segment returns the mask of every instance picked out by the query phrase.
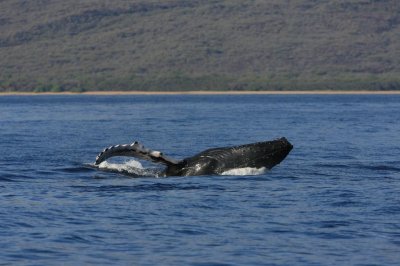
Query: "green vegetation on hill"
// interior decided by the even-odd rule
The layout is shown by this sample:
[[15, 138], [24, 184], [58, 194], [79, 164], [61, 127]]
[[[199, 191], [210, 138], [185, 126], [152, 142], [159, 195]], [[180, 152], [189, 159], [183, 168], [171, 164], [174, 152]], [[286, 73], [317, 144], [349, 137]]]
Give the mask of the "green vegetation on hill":
[[400, 88], [400, 0], [225, 0], [135, 0], [131, 1], [111, 0], [41, 0], [37, 1], [19, 0], [0, 0], [0, 91], [44, 91], [123, 90], [230, 90], [371, 89], [383, 90]]

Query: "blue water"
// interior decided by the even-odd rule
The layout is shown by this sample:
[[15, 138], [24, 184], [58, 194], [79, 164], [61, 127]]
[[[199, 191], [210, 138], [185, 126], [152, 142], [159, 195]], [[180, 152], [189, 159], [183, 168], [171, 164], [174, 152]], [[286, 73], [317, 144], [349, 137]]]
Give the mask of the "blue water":
[[[0, 96], [0, 265], [299, 265], [399, 265], [400, 258], [400, 96], [328, 96], [285, 96], [247, 96]], [[277, 138], [283, 136], [287, 137], [295, 147], [282, 163], [265, 174], [253, 176], [214, 176], [158, 178], [152, 177], [132, 177], [87, 167], [103, 148], [115, 144], [139, 141], [149, 148], [162, 151], [171, 157], [182, 158], [212, 147], [235, 145]]]

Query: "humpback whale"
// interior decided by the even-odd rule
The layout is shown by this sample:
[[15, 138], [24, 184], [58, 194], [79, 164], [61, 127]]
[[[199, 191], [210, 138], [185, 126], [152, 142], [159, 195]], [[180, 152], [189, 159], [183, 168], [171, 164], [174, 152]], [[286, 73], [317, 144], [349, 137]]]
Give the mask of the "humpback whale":
[[117, 145], [106, 148], [96, 157], [95, 165], [98, 165], [109, 158], [117, 156], [123, 156], [134, 157], [165, 165], [166, 167], [162, 174], [164, 176], [187, 176], [210, 175], [217, 175], [229, 170], [240, 168], [263, 168], [270, 169], [281, 162], [289, 153], [294, 146], [284, 137], [274, 140], [254, 143], [230, 147], [214, 148], [206, 150], [195, 155], [181, 160], [177, 160], [164, 155], [161, 151], [156, 151], [146, 148], [138, 142], [134, 142], [130, 144]]

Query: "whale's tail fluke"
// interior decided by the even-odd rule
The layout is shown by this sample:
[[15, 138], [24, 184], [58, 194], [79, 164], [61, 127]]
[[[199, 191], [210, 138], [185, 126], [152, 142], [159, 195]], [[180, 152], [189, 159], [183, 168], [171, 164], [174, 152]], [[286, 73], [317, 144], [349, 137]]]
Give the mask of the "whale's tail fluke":
[[181, 161], [170, 158], [166, 156], [161, 152], [152, 150], [145, 148], [141, 143], [135, 142], [131, 144], [127, 144], [111, 146], [103, 150], [96, 158], [95, 165], [98, 165], [109, 158], [119, 156], [123, 156], [134, 157], [154, 162], [163, 164], [168, 166], [177, 164]]

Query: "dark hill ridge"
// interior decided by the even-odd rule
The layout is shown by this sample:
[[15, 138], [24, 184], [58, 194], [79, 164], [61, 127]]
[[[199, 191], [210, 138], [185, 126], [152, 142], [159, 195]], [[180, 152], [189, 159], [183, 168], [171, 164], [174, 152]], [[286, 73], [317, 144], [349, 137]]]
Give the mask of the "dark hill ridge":
[[17, 90], [55, 91], [66, 90], [142, 90], [254, 89], [398, 89], [400, 82], [400, 1], [396, 0], [291, 0], [210, 0], [129, 1], [117, 0], [110, 1], [92, 0], [42, 0], [38, 1], [18, 0], [5, 0], [0, 2], [0, 91]]

